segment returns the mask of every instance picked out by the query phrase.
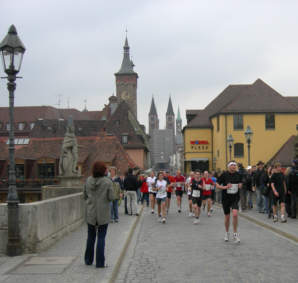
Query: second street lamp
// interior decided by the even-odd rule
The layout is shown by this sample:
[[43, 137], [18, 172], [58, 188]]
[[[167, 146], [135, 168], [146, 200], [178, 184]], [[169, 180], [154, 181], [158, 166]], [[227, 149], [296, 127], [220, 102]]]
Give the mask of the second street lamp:
[[232, 154], [232, 149], [234, 141], [234, 140], [231, 134], [230, 134], [227, 139], [228, 144], [229, 148], [229, 152], [230, 162], [232, 158], [231, 156]]
[[246, 139], [248, 150], [248, 166], [250, 166], [250, 150], [251, 140], [253, 133], [250, 127], [251, 126], [247, 126], [246, 131], [244, 133]]
[[18, 36], [15, 26], [13, 24], [9, 29], [8, 33], [0, 44], [0, 50], [3, 63], [3, 67], [8, 79], [7, 88], [9, 92], [9, 185], [7, 199], [8, 229], [7, 255], [12, 256], [16, 256], [22, 254], [19, 227], [19, 200], [16, 187], [15, 157], [14, 132], [14, 92], [16, 88], [16, 82], [17, 75], [20, 69], [25, 48]]

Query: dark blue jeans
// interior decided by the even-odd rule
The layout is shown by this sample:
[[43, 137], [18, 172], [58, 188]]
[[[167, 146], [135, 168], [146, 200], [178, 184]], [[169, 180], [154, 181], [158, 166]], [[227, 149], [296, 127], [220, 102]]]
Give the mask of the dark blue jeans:
[[111, 207], [111, 220], [117, 220], [119, 219], [118, 212], [118, 200], [113, 200], [110, 205]]
[[97, 237], [96, 256], [96, 267], [103, 267], [105, 264], [105, 258], [104, 254], [105, 246], [105, 237], [107, 232], [108, 224], [107, 224], [96, 226], [89, 224], [88, 225], [88, 235], [86, 248], [85, 255], [85, 264], [88, 265], [92, 265], [94, 258], [94, 247], [96, 238], [96, 234], [97, 232]]

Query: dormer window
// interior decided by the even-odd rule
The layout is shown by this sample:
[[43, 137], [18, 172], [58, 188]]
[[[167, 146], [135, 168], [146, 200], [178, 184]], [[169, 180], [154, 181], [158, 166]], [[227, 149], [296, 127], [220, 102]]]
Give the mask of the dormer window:
[[18, 130], [24, 130], [25, 126], [25, 123], [22, 122], [18, 124]]
[[128, 144], [128, 135], [122, 135], [121, 138], [121, 143], [124, 144]]

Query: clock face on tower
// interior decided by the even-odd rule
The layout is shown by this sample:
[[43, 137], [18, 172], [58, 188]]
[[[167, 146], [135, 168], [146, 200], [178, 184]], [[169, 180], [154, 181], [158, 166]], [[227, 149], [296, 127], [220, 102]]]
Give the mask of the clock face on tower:
[[130, 98], [130, 94], [126, 91], [123, 91], [121, 94], [121, 98], [124, 100], [128, 100]]

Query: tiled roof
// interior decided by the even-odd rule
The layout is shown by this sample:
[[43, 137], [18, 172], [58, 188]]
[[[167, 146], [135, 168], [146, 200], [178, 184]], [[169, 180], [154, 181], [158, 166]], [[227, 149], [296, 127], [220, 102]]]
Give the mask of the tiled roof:
[[289, 102], [298, 108], [298, 96], [287, 96], [289, 97], [285, 97]]
[[212, 126], [211, 122], [209, 118], [209, 114], [207, 110], [198, 110], [197, 113], [196, 117], [189, 122], [187, 126], [189, 128], [211, 128]]
[[287, 140], [285, 144], [282, 145], [282, 146], [277, 152], [268, 162], [268, 164], [271, 164], [275, 162], [279, 162], [284, 166], [291, 166], [294, 158], [294, 146], [295, 138], [297, 138], [293, 135]]
[[257, 79], [252, 85], [245, 89], [239, 92], [228, 105], [219, 110], [219, 112], [224, 113], [264, 113], [268, 112], [283, 113], [297, 113], [298, 109], [286, 99], [268, 85], [261, 80]]
[[279, 113], [298, 113], [298, 97], [284, 97], [281, 95], [260, 79], [257, 79], [252, 85], [230, 85], [212, 101], [208, 104], [204, 110], [187, 110], [186, 114], [187, 116], [198, 115], [190, 121], [186, 127], [211, 127], [210, 118], [218, 114], [233, 113], [264, 113], [268, 112]]
[[[84, 163], [90, 175], [92, 165], [96, 160], [100, 160], [116, 166], [124, 172], [129, 167], [135, 167], [136, 165], [126, 152], [123, 147], [115, 136], [104, 136], [100, 137], [78, 137], [77, 140], [79, 149], [78, 150], [78, 163]], [[37, 160], [43, 158], [50, 158], [58, 160], [60, 157], [63, 140], [63, 137], [57, 137], [55, 138], [31, 138], [28, 146], [18, 147], [15, 152], [15, 158], [20, 159], [24, 159]], [[8, 160], [8, 147], [5, 142], [1, 141], [0, 144], [1, 156], [0, 160]]]
[[[24, 106], [20, 107], [14, 107], [14, 114], [15, 124], [19, 123], [24, 122], [26, 123], [26, 127], [28, 130], [30, 122], [34, 122], [40, 119], [68, 119], [69, 116], [73, 116], [73, 120], [92, 120], [98, 116], [100, 120], [101, 111], [94, 111], [88, 112], [80, 111], [76, 109], [60, 109], [50, 106]], [[9, 107], [0, 107], [0, 122], [5, 124], [9, 122]]]
[[[34, 129], [30, 132], [30, 137], [34, 137], [38, 138], [41, 137], [45, 138], [50, 137], [64, 137], [66, 130], [67, 120], [61, 120], [54, 119], [56, 120], [38, 120], [35, 125]], [[100, 132], [104, 132], [105, 121], [97, 120], [74, 120], [75, 134], [77, 136], [98, 136]]]

